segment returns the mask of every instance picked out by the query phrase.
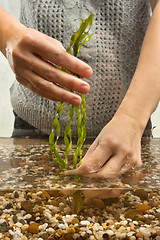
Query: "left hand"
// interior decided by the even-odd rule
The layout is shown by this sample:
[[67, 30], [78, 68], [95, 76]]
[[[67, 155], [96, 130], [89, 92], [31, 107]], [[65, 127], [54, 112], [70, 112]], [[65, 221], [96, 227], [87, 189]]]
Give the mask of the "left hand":
[[124, 173], [133, 167], [141, 167], [142, 163], [141, 156], [141, 136], [142, 134], [136, 119], [124, 114], [116, 114], [113, 118], [102, 130], [96, 139], [90, 147], [82, 160], [81, 166], [74, 170], [68, 171], [68, 174], [79, 174], [84, 175], [89, 177], [93, 177], [110, 178], [117, 177]]

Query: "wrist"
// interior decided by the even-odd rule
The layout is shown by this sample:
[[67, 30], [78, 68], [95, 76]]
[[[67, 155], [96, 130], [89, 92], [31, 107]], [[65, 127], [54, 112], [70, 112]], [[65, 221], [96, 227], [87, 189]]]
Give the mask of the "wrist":
[[152, 111], [149, 107], [150, 106], [145, 106], [145, 103], [140, 99], [135, 99], [135, 93], [132, 97], [132, 93], [131, 95], [129, 91], [129, 93], [127, 93], [124, 99], [118, 109], [115, 115], [116, 116], [120, 116], [124, 117], [126, 116], [135, 122], [136, 126], [137, 124], [138, 133], [142, 136], [145, 129], [148, 121], [151, 115]]
[[114, 116], [115, 118], [122, 119], [128, 119], [128, 121], [132, 127], [136, 130], [137, 135], [141, 136], [140, 137], [140, 139], [143, 135], [143, 133], [147, 124], [147, 120], [146, 123], [141, 123], [141, 121], [140, 121], [134, 116], [128, 112], [123, 111], [122, 109], [118, 109]]
[[25, 26], [24, 26], [14, 18], [11, 16], [4, 10], [0, 7], [0, 41], [0, 50], [6, 57], [6, 48], [8, 43], [11, 43], [12, 45], [12, 42], [16, 41], [19, 32], [21, 32], [24, 28], [25, 30]]

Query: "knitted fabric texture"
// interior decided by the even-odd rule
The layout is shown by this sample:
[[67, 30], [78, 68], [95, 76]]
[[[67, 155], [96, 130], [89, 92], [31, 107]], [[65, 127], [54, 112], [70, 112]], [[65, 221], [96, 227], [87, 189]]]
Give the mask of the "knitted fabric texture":
[[[145, 32], [150, 18], [150, 7], [149, 0], [93, 0], [30, 0], [21, 0], [21, 22], [28, 27], [36, 29], [60, 41], [67, 48], [71, 36], [79, 27], [81, 18], [86, 19], [92, 11], [94, 15], [93, 25], [90, 32], [94, 34], [91, 41], [81, 48], [81, 52], [78, 57], [89, 64], [93, 70], [93, 76], [89, 79], [84, 79], [90, 84], [90, 92], [86, 95], [87, 109], [87, 120], [86, 125], [88, 137], [95, 137], [113, 116], [121, 102], [127, 90], [135, 70]], [[51, 132], [53, 117], [54, 119], [56, 107], [58, 103], [49, 100], [38, 96], [15, 81], [11, 89], [11, 101], [14, 111], [23, 119], [35, 127], [48, 134]], [[68, 118], [66, 114], [62, 114], [60, 121], [63, 133]], [[73, 126], [73, 135], [76, 136], [76, 126]]]

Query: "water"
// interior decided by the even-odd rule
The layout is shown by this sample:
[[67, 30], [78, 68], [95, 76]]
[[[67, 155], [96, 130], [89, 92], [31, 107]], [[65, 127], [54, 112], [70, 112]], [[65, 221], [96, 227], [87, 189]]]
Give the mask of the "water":
[[[160, 145], [158, 140], [144, 141], [142, 145], [142, 156], [143, 164], [142, 168], [136, 171], [132, 170], [119, 178], [113, 179], [93, 179], [76, 176], [65, 176], [60, 170], [59, 166], [53, 163], [48, 146], [40, 144], [40, 140], [30, 140], [2, 139], [0, 142], [0, 239], [62, 239], [95, 239], [99, 240], [104, 239], [160, 239]], [[59, 150], [63, 156], [64, 146], [60, 144]], [[86, 151], [89, 145], [87, 144], [85, 148]]]

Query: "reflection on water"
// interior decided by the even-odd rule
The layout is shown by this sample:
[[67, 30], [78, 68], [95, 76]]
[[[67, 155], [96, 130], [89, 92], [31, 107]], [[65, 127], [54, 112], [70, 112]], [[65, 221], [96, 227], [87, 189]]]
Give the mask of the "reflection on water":
[[[59, 166], [52, 161], [48, 147], [34, 141], [29, 140], [24, 142], [22, 140], [16, 144], [9, 144], [6, 142], [0, 144], [0, 239], [6, 239], [25, 240], [29, 239], [36, 240], [48, 239], [53, 240], [59, 239], [63, 240], [70, 239], [84, 240], [119, 239], [131, 240], [142, 239], [160, 239], [160, 153], [159, 142], [153, 139], [151, 143], [146, 141], [142, 146], [142, 151], [143, 167], [135, 172], [132, 170], [121, 177], [116, 179], [96, 179], [84, 178], [77, 176], [65, 176], [59, 170]], [[60, 145], [59, 149], [63, 155], [64, 146]], [[84, 149], [87, 150], [88, 146], [87, 144]]]

